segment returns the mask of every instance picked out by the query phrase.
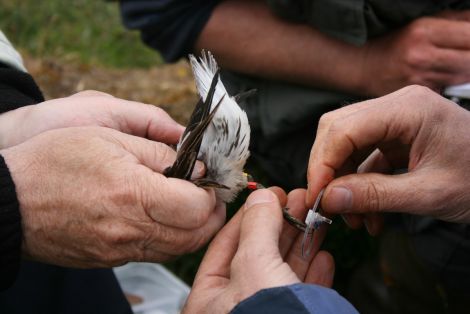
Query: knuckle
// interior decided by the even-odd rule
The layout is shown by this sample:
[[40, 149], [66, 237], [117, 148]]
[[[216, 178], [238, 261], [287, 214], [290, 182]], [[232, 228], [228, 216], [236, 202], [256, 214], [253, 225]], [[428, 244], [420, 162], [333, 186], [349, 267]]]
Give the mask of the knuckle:
[[175, 159], [176, 155], [175, 156], [175, 151], [165, 144], [160, 142], [156, 142], [154, 146], [153, 155], [154, 160], [158, 162], [168, 164], [169, 167], [171, 164]]
[[412, 40], [419, 40], [423, 38], [428, 36], [430, 28], [432, 25], [433, 19], [424, 17], [416, 20], [411, 23], [408, 29], [408, 37]]
[[330, 130], [333, 134], [334, 133], [341, 129], [342, 123], [339, 122], [339, 120], [335, 120], [330, 123]]
[[103, 238], [106, 243], [110, 246], [113, 247], [117, 247], [128, 244], [129, 243], [135, 240], [134, 237], [126, 231], [124, 226], [124, 228], [117, 227], [120, 229], [118, 229], [114, 227], [107, 227], [107, 231], [103, 233]]
[[419, 49], [419, 48], [415, 46], [412, 46], [407, 48], [404, 53], [404, 57], [405, 63], [409, 65], [412, 68], [420, 68], [420, 69], [429, 67], [431, 63], [431, 58], [429, 58], [429, 54], [423, 49]]
[[432, 90], [429, 88], [425, 86], [419, 85], [411, 85], [410, 88], [413, 92], [419, 96], [426, 96], [434, 94]]
[[135, 207], [140, 205], [145, 212], [153, 219], [157, 220], [154, 214], [152, 209], [157, 208], [158, 210], [158, 214], [161, 214], [165, 209], [166, 211], [168, 206], [166, 203], [166, 188], [164, 184], [158, 184], [159, 188], [157, 189], [149, 189], [149, 185], [159, 183], [158, 179], [151, 182], [146, 176], [142, 176], [137, 173], [134, 175], [132, 180], [129, 180], [130, 183], [129, 186], [131, 196], [129, 198], [132, 200], [134, 208]]
[[105, 267], [114, 267], [118, 266], [123, 265], [129, 261], [129, 259], [119, 252], [109, 251], [111, 252], [104, 253], [102, 254], [103, 258], [102, 261]]
[[193, 210], [193, 218], [192, 222], [191, 227], [195, 228], [199, 228], [202, 227], [207, 224], [208, 221], [210, 216], [211, 212], [208, 208], [203, 208], [205, 209], [199, 209]]
[[411, 97], [415, 98], [419, 101], [416, 101], [416, 105], [429, 103], [428, 102], [427, 100], [431, 100], [436, 97], [436, 93], [432, 91], [429, 87], [421, 85], [414, 84], [406, 87], [404, 88], [408, 90], [408, 91]]
[[331, 112], [327, 112], [329, 113], [326, 113], [321, 116], [318, 124], [319, 128], [323, 129], [328, 127], [334, 120], [334, 114]]
[[128, 223], [123, 220], [119, 219], [105, 219], [107, 220], [98, 227], [99, 238], [107, 245], [116, 249], [129, 246], [132, 246], [139, 242], [141, 238], [141, 231], [137, 228]]
[[158, 115], [161, 116], [168, 116], [167, 112], [160, 107], [152, 105], [148, 105], [151, 109], [152, 110]]
[[117, 183], [112, 185], [110, 189], [110, 194], [111, 194], [110, 198], [113, 204], [120, 206], [126, 206], [130, 204], [134, 206], [137, 201], [138, 197], [137, 196], [137, 191], [141, 190], [139, 185], [140, 180], [135, 180], [132, 175], [123, 182]]
[[130, 260], [129, 256], [125, 255], [125, 253], [109, 243], [105, 239], [100, 239], [100, 244], [94, 248], [90, 253], [89, 251], [88, 257], [93, 261], [95, 265], [102, 267], [112, 267], [124, 264]]
[[386, 196], [386, 191], [379, 185], [375, 182], [371, 182], [370, 179], [365, 190], [364, 206], [366, 203], [367, 209], [367, 210], [373, 212], [379, 212], [383, 210], [384, 209], [383, 207], [384, 199]]
[[162, 108], [158, 106], [155, 105], [147, 104], [147, 107], [152, 116], [158, 117], [159, 121], [166, 121], [164, 120], [174, 121], [172, 117]]
[[328, 137], [334, 140], [339, 136], [344, 134], [348, 129], [346, 128], [345, 127], [344, 121], [340, 120], [341, 119], [337, 119], [332, 122], [331, 123], [328, 132]]
[[107, 93], [95, 90], [86, 90], [79, 92], [73, 95], [75, 96], [88, 97], [96, 96], [107, 97], [113, 97], [113, 96]]

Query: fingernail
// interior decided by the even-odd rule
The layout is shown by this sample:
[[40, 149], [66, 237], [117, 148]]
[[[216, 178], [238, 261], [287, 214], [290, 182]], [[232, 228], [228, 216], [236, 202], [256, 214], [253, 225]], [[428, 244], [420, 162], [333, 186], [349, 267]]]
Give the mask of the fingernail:
[[196, 161], [195, 166], [191, 175], [191, 179], [193, 179], [193, 180], [202, 178], [205, 174], [206, 168], [203, 162], [199, 161]]
[[275, 201], [276, 201], [276, 197], [273, 192], [272, 192], [267, 189], [260, 189], [250, 194], [248, 198], [245, 203], [245, 208], [249, 208], [255, 205], [267, 203], [271, 203]]
[[328, 211], [335, 212], [344, 212], [350, 210], [352, 207], [352, 192], [348, 188], [342, 187], [333, 187], [328, 194], [326, 199], [328, 207]]

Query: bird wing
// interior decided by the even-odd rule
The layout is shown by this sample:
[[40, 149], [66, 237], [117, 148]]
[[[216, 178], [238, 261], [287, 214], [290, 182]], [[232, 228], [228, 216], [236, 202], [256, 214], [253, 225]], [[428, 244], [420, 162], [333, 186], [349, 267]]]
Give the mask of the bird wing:
[[204, 132], [212, 120], [224, 98], [221, 98], [212, 111], [211, 110], [212, 102], [219, 76], [218, 70], [216, 71], [211, 83], [207, 97], [204, 102], [201, 97], [196, 105], [194, 110], [191, 115], [188, 125], [182, 136], [178, 145], [177, 156], [173, 165], [165, 170], [164, 174], [169, 177], [179, 178], [189, 180], [195, 165], [202, 141]]
[[[243, 169], [249, 154], [250, 128], [246, 114], [236, 102], [236, 98], [228, 96], [227, 91], [219, 77], [213, 97], [214, 99], [213, 104], [222, 99], [220, 107], [205, 132], [198, 157], [206, 163], [206, 179], [227, 187], [226, 189], [216, 189], [216, 193], [219, 198], [227, 202], [231, 201], [238, 193], [242, 189], [246, 186], [246, 179], [243, 173]], [[189, 56], [190, 63], [195, 77], [196, 85], [199, 94], [203, 100], [209, 96], [208, 91], [214, 75], [218, 71], [218, 67], [213, 55], [209, 52], [202, 51], [202, 55], [199, 59], [192, 55]]]

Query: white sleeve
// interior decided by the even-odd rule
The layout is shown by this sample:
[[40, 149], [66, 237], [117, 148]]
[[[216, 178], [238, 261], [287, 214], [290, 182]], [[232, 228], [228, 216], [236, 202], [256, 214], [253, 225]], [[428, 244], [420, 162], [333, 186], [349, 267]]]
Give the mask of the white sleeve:
[[15, 50], [10, 42], [6, 37], [0, 29], [0, 62], [5, 64], [11, 67], [19, 70], [24, 72], [28, 72], [24, 66], [23, 61], [19, 53]]

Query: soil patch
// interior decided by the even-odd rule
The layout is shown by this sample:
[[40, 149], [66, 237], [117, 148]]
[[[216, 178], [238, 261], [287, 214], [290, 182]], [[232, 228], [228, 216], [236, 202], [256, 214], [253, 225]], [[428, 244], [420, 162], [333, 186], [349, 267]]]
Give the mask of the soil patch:
[[196, 90], [191, 70], [187, 62], [183, 60], [177, 63], [152, 67], [148, 69], [118, 69], [92, 66], [52, 59], [39, 59], [25, 56], [24, 60], [27, 68], [42, 90], [47, 99], [65, 97], [80, 91], [91, 89], [108, 93], [116, 97], [156, 105], [167, 111], [174, 119], [183, 124], [187, 122], [193, 108], [197, 101]]

